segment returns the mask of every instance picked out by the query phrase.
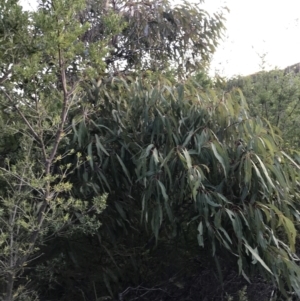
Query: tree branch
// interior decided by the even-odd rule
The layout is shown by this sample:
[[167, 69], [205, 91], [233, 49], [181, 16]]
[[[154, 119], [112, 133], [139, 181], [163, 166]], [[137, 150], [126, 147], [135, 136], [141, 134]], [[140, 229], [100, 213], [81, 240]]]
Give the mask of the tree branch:
[[14, 108], [15, 109], [26, 124], [30, 130], [31, 132], [31, 133], [38, 142], [41, 143], [41, 140], [39, 136], [33, 128], [21, 110], [19, 109], [10, 96], [6, 91], [2, 90], [2, 91], [11, 103]]
[[[69, 96], [67, 88], [67, 84], [65, 68], [65, 63], [63, 59], [62, 53], [60, 45], [58, 47], [58, 53], [59, 65], [61, 73], [61, 79], [63, 91], [63, 106], [60, 119], [61, 119], [58, 130], [57, 130], [53, 148], [52, 149], [50, 156], [47, 160], [46, 167], [46, 174], [50, 174], [50, 168], [56, 154], [63, 131], [68, 111], [68, 100]], [[58, 30], [58, 37], [60, 36], [60, 32]]]

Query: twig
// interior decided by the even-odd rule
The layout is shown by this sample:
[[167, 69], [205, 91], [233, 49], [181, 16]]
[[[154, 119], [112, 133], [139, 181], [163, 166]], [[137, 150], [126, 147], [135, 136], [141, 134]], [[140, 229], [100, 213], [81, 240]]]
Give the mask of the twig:
[[10, 96], [5, 90], [2, 90], [2, 91], [11, 103], [23, 120], [26, 124], [30, 130], [35, 139], [39, 142], [41, 142], [40, 138], [31, 125], [27, 119], [24, 115], [22, 111], [19, 109]]

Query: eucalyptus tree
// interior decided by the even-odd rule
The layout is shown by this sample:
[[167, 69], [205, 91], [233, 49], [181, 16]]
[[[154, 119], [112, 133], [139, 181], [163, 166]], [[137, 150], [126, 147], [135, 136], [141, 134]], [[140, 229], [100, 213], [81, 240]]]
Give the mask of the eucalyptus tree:
[[[103, 83], [91, 91], [91, 98], [96, 99], [100, 113], [74, 127], [72, 147], [89, 155], [89, 160], [82, 165], [76, 179], [76, 191], [91, 197], [97, 190], [110, 192], [110, 210], [102, 214], [108, 222], [99, 233], [102, 244], [106, 245], [106, 240], [128, 242], [128, 253], [135, 240], [130, 238], [139, 226], [138, 214], [145, 228], [153, 232], [153, 244], [178, 239], [183, 233], [187, 236], [194, 234], [200, 246], [205, 248], [217, 259], [217, 254], [231, 253], [236, 259], [239, 273], [249, 280], [256, 272], [277, 284], [284, 294], [289, 290], [300, 295], [298, 258], [296, 254], [296, 225], [299, 221], [298, 186], [299, 165], [280, 147], [282, 140], [273, 127], [258, 117], [251, 117], [245, 99], [238, 89], [228, 93], [209, 88], [205, 90], [192, 78], [183, 84], [171, 85], [167, 80], [154, 83], [139, 78], [128, 84], [123, 78], [114, 78], [111, 83]], [[109, 290], [115, 285], [120, 272], [113, 259], [111, 265], [107, 264], [106, 283]], [[123, 240], [122, 229], [129, 229], [130, 235]], [[123, 253], [115, 246], [116, 254]], [[146, 251], [151, 244], [150, 240], [146, 245]], [[188, 250], [189, 245], [180, 246]]]
[[82, 23], [88, 22], [92, 25], [82, 38], [87, 43], [101, 40], [106, 38], [108, 31], [105, 19], [113, 13], [119, 15], [125, 25], [122, 31], [112, 36], [109, 44], [110, 50], [105, 60], [108, 69], [114, 74], [140, 70], [148, 70], [164, 72], [170, 68], [176, 71], [176, 77], [185, 77], [190, 73], [201, 68], [207, 67], [210, 59], [216, 48], [225, 28], [224, 24], [226, 7], [211, 16], [201, 8], [201, 4], [192, 4], [187, 1], [174, 5], [171, 1], [165, 0], [130, 1], [118, 0], [87, 0], [86, 9], [78, 15]]

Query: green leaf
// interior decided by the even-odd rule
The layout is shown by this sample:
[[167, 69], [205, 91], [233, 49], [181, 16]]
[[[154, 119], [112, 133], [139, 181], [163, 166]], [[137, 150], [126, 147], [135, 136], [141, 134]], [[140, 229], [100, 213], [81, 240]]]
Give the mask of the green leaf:
[[279, 182], [281, 189], [283, 189], [285, 192], [288, 188], [288, 184], [285, 179], [282, 173], [282, 170], [277, 167], [276, 165], [272, 165], [271, 167], [270, 165], [270, 169], [276, 177], [277, 181]]
[[300, 166], [286, 153], [287, 152], [282, 151], [280, 152], [293, 163], [295, 167], [298, 167], [296, 168], [300, 170]]
[[257, 159], [259, 162], [263, 172], [264, 172], [264, 174], [271, 187], [275, 189], [275, 187], [272, 180], [271, 179], [267, 170], [264, 164], [261, 159], [260, 159], [258, 155], [254, 154], [254, 155]]
[[187, 168], [189, 169], [192, 168], [192, 162], [189, 152], [185, 149], [183, 149], [182, 152], [184, 156], [185, 160], [187, 164]]
[[221, 209], [217, 211], [214, 217], [214, 225], [216, 229], [219, 229], [221, 226], [222, 210]]
[[232, 244], [232, 241], [229, 236], [226, 230], [222, 227], [220, 227], [219, 230], [221, 230], [230, 244]]
[[168, 201], [168, 195], [167, 195], [165, 187], [161, 181], [157, 180], [158, 185], [159, 184], [161, 192], [162, 192], [163, 197], [165, 201]]
[[247, 283], [251, 283], [250, 279], [248, 277], [244, 271], [243, 269], [241, 272], [243, 277], [249, 282]]
[[253, 249], [243, 237], [244, 245], [248, 250], [249, 250], [252, 255], [253, 259], [257, 260], [272, 276], [273, 274], [270, 269], [262, 259], [259, 255], [258, 252], [257, 248]]
[[154, 147], [154, 146], [155, 145], [151, 144], [149, 145], [148, 145], [145, 151], [144, 157], [148, 157], [150, 152]]
[[88, 147], [87, 151], [88, 149], [88, 155], [90, 164], [92, 169], [93, 169], [93, 160], [92, 147], [92, 143], [93, 142], [89, 143]]
[[157, 165], [159, 162], [159, 160], [157, 148], [154, 148], [152, 152], [152, 155], [154, 159], [154, 161]]
[[285, 227], [289, 242], [290, 247], [292, 252], [295, 253], [296, 251], [295, 245], [296, 243], [297, 232], [295, 228], [294, 224], [291, 220], [286, 217], [284, 217], [283, 222]]
[[126, 214], [123, 209], [121, 205], [116, 201], [115, 203], [114, 201], [114, 204], [117, 210], [121, 216], [123, 220], [127, 220]]
[[238, 260], [239, 261], [237, 261], [239, 269], [239, 274], [241, 274], [242, 270], [242, 260], [240, 256]]
[[107, 180], [103, 173], [100, 171], [99, 172], [98, 170], [97, 175], [101, 183], [103, 181], [108, 189], [110, 192], [111, 190], [110, 185], [109, 185]]
[[232, 223], [233, 228], [236, 235], [239, 240], [241, 240], [243, 235], [243, 230], [241, 222], [237, 214], [231, 210], [226, 208], [225, 210], [227, 213]]
[[214, 193], [217, 198], [219, 198], [225, 202], [223, 203], [232, 204], [232, 202], [231, 202], [223, 195], [217, 192], [215, 193]]
[[251, 160], [252, 164], [253, 167], [255, 171], [257, 176], [260, 180], [260, 181], [267, 192], [269, 192], [268, 188], [264, 180], [261, 175], [260, 171], [259, 170], [256, 166], [254, 162]]
[[131, 178], [129, 173], [125, 165], [121, 159], [118, 155], [117, 153], [116, 156], [123, 170], [123, 171], [125, 174], [129, 182], [132, 184]]
[[198, 232], [199, 232], [197, 236], [198, 240], [198, 242], [199, 246], [205, 247], [204, 246], [203, 233], [203, 225], [202, 221], [201, 221], [198, 226]]
[[250, 154], [248, 152], [245, 157], [244, 163], [244, 167], [245, 177], [244, 179], [246, 184], [249, 184], [251, 182], [252, 174], [252, 166], [250, 158], [249, 159]]
[[222, 166], [223, 168], [225, 177], [227, 177], [227, 171], [225, 161], [223, 157], [219, 154], [214, 143], [211, 143], [211, 147], [215, 156]]
[[152, 213], [153, 215], [152, 214], [151, 226], [156, 239], [157, 242], [159, 236], [159, 232], [162, 220], [162, 210], [160, 205], [160, 203]]
[[170, 206], [168, 200], [165, 200], [164, 204], [168, 217], [170, 222], [173, 222], [174, 221], [173, 216], [173, 214]]
[[220, 204], [214, 202], [211, 197], [213, 195], [209, 194], [205, 194], [204, 198], [205, 198], [207, 204], [213, 207], [219, 208], [222, 207]]
[[86, 140], [87, 130], [84, 122], [83, 121], [79, 124], [78, 137], [78, 141], [79, 147], [82, 147], [84, 143], [85, 138]]
[[273, 130], [273, 126], [271, 126], [271, 125], [267, 118], [262, 117], [262, 118], [267, 124], [270, 130], [272, 138], [274, 139], [272, 140], [276, 140], [276, 138]]
[[290, 247], [291, 251], [295, 253], [295, 245], [296, 241], [297, 233], [296, 229], [292, 221], [287, 217], [275, 206], [271, 204], [268, 204], [269, 207], [275, 211], [278, 216], [281, 225], [282, 223], [283, 225], [286, 233], [288, 237]]
[[274, 150], [275, 148], [271, 137], [266, 135], [264, 139], [264, 141], [268, 148], [271, 154], [272, 158], [274, 157]]
[[182, 146], [182, 147], [186, 147], [190, 141], [192, 137], [194, 134], [194, 129], [192, 129], [189, 133]]
[[101, 143], [99, 138], [97, 134], [95, 134], [96, 142], [97, 152], [100, 158], [100, 150], [106, 154], [108, 156], [109, 156], [108, 152], [107, 152]]

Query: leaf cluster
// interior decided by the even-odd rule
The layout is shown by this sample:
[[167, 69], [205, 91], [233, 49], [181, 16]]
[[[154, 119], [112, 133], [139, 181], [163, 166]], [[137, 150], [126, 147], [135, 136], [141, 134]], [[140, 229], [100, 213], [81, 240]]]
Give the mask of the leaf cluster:
[[[108, 35], [108, 30], [111, 36], [110, 51], [106, 58], [107, 68], [113, 73], [141, 70], [163, 70], [176, 68], [177, 76], [183, 77], [196, 70], [207, 65], [222, 35], [224, 28], [224, 11], [220, 11], [211, 16], [198, 5], [185, 2], [179, 5], [174, 6], [167, 0], [153, 1], [113, 1], [93, 0], [88, 2], [88, 6], [79, 16], [81, 22], [88, 22], [92, 25], [82, 38], [88, 43], [106, 39]], [[117, 32], [112, 29], [116, 25], [122, 30]]]
[[300, 83], [299, 73], [287, 70], [282, 70], [262, 71], [246, 77], [238, 77], [228, 81], [227, 88], [238, 87], [242, 90], [248, 102], [251, 114], [254, 116], [258, 116], [268, 119], [273, 126], [279, 128], [286, 144], [288, 146], [296, 148], [299, 146], [298, 138], [298, 134], [299, 125], [298, 121], [299, 109]]
[[129, 216], [134, 209], [140, 211], [143, 224], [152, 231], [156, 242], [162, 237], [174, 238], [194, 227], [198, 229], [198, 242], [201, 247], [209, 246], [213, 255], [221, 248], [228, 249], [236, 258], [240, 273], [247, 279], [253, 270], [259, 270], [264, 276], [277, 282], [283, 292], [286, 287], [299, 293], [297, 257], [295, 254], [296, 226], [299, 220], [297, 178], [299, 168], [289, 155], [280, 150], [281, 138], [271, 125], [262, 121], [259, 117], [250, 117], [247, 103], [239, 89], [227, 94], [209, 89], [205, 91], [193, 80], [173, 86], [158, 82], [155, 86], [137, 79], [129, 84], [121, 78], [115, 78], [111, 83], [95, 88], [99, 109], [99, 113], [74, 128], [73, 142], [72, 147], [88, 154], [89, 161], [81, 167], [77, 188], [79, 193], [83, 193], [88, 196], [98, 191], [108, 191], [114, 195], [124, 198], [133, 198], [132, 208], [126, 208], [122, 202], [114, 202], [124, 227], [130, 220]]

